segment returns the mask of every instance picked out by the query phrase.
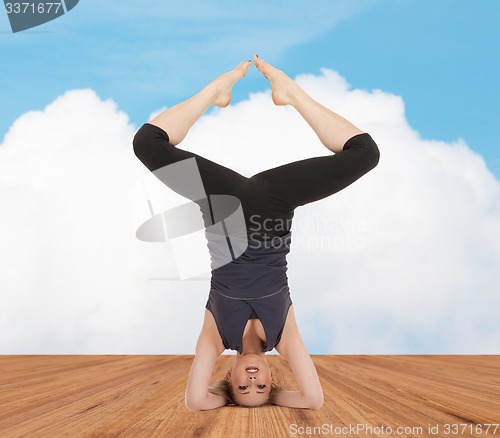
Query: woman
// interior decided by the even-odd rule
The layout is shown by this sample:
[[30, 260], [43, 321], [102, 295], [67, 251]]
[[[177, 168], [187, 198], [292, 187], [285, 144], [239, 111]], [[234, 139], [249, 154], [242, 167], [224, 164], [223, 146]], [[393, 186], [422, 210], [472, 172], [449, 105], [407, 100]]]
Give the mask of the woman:
[[[316, 133], [320, 140], [333, 154], [295, 162], [264, 171], [249, 178], [195, 154], [175, 147], [183, 140], [191, 127], [212, 104], [223, 108], [229, 105], [233, 85], [246, 74], [253, 61], [242, 62], [233, 70], [218, 77], [193, 97], [165, 111], [141, 127], [134, 138], [134, 153], [152, 172], [194, 157], [208, 198], [213, 195], [230, 195], [239, 200], [243, 211], [249, 247], [244, 252], [212, 270], [211, 290], [206, 307], [203, 325], [196, 347], [195, 356], [188, 379], [185, 402], [190, 411], [209, 410], [229, 404], [254, 407], [267, 403], [298, 408], [319, 409], [323, 403], [323, 392], [316, 370], [299, 333], [286, 279], [286, 255], [289, 250], [291, 222], [295, 208], [331, 195], [346, 187], [376, 166], [379, 160], [379, 151], [371, 136], [314, 100], [287, 75], [255, 55], [254, 62], [257, 68], [271, 83], [273, 102], [277, 105], [292, 105]], [[287, 392], [274, 383], [264, 352], [274, 349], [287, 359], [301, 390]], [[233, 365], [224, 379], [213, 386], [209, 386], [216, 358], [226, 349], [237, 350]], [[194, 199], [200, 205], [206, 225], [208, 216], [213, 215], [212, 206]], [[179, 192], [179, 188], [165, 181], [170, 187]]]

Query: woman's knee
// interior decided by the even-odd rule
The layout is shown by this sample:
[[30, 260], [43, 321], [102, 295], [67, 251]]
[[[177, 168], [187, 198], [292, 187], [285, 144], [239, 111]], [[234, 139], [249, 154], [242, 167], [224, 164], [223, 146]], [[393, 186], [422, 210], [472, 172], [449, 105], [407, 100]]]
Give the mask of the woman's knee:
[[174, 147], [170, 145], [168, 141], [168, 135], [162, 130], [154, 125], [144, 124], [136, 133], [133, 139], [133, 150], [138, 159], [150, 170], [153, 171], [163, 166], [171, 163], [170, 149]]
[[377, 144], [369, 134], [368, 133], [365, 137], [367, 152], [368, 159], [370, 163], [372, 168], [374, 168], [378, 165], [380, 158], [380, 151]]
[[358, 151], [356, 152], [369, 169], [370, 170], [377, 166], [380, 158], [380, 152], [378, 147], [376, 143], [373, 139], [370, 134], [364, 133], [355, 136], [348, 140], [344, 146], [343, 150], [352, 149]]

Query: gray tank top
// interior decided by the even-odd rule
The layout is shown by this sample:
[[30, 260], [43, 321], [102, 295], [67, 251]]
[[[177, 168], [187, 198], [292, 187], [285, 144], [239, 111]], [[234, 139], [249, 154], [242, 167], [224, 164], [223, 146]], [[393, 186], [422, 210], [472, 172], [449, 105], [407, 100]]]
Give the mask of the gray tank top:
[[[283, 236], [264, 241], [258, 240], [248, 240], [248, 246], [244, 252], [230, 262], [212, 269], [211, 286], [210, 292], [206, 307], [213, 314], [220, 335], [225, 348], [235, 350], [242, 354], [242, 340], [244, 328], [249, 319], [260, 319], [266, 335], [266, 343], [262, 351], [271, 351], [280, 341], [289, 308], [292, 303], [288, 286], [286, 255], [290, 252], [291, 231]], [[209, 241], [209, 249], [213, 243]]]

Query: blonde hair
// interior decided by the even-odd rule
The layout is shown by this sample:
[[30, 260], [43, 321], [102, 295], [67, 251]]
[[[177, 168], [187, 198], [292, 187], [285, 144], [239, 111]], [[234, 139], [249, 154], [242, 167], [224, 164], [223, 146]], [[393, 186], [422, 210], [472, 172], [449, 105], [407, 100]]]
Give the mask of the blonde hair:
[[241, 406], [250, 407], [259, 407], [268, 404], [272, 404], [270, 402], [272, 394], [284, 390], [280, 385], [273, 381], [271, 381], [271, 387], [269, 393], [268, 399], [264, 402], [258, 405], [251, 406], [236, 402], [231, 384], [226, 378], [219, 380], [213, 385], [209, 386], [208, 392], [213, 394], [223, 396], [228, 402], [228, 404], [233, 404]]

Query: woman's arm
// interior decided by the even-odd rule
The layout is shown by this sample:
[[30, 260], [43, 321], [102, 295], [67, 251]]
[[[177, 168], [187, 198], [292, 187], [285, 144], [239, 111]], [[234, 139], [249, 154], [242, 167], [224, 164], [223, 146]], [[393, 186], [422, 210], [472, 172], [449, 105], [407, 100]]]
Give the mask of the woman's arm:
[[222, 341], [218, 342], [212, 330], [210, 321], [205, 313], [204, 324], [198, 339], [195, 352], [195, 357], [189, 374], [185, 396], [185, 405], [190, 411], [195, 412], [202, 410], [214, 409], [226, 405], [227, 401], [224, 397], [209, 393], [208, 389], [212, 375], [213, 369], [217, 358], [224, 350], [223, 345], [221, 348]]
[[314, 364], [309, 354], [301, 337], [296, 324], [294, 311], [292, 305], [289, 310], [287, 321], [284, 328], [280, 342], [276, 347], [277, 351], [286, 358], [299, 385], [302, 390], [296, 391], [278, 391], [271, 396], [271, 403], [283, 406], [299, 408], [319, 409], [323, 404], [324, 399], [321, 384]]

